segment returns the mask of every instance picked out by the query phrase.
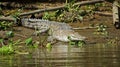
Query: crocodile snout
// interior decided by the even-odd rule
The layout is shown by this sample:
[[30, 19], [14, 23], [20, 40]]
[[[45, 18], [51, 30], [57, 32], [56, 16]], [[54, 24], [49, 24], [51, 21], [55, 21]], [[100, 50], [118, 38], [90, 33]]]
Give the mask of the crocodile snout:
[[70, 40], [76, 41], [75, 40], [77, 41], [80, 40], [85, 40], [87, 38], [83, 36], [82, 36], [77, 33], [75, 33], [70, 36]]
[[78, 37], [71, 37], [71, 40], [85, 40], [87, 38], [85, 37], [82, 36]]

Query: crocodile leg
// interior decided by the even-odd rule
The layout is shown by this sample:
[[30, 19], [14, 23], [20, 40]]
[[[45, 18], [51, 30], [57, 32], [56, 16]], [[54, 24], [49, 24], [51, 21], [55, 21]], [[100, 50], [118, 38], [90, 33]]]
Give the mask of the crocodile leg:
[[118, 5], [118, 1], [114, 1], [113, 4], [113, 23], [114, 25], [117, 29], [120, 28], [120, 19], [119, 15], [120, 11], [119, 12], [120, 8], [116, 5]]

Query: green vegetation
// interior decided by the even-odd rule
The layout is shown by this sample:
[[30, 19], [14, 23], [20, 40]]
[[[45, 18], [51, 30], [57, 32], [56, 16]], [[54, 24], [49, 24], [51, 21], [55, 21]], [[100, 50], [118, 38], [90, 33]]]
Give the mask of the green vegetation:
[[113, 45], [114, 46], [119, 44], [118, 41], [119, 41], [118, 37], [114, 37], [116, 38], [110, 39], [108, 40], [107, 45]]
[[12, 45], [8, 45], [6, 46], [2, 46], [0, 49], [0, 54], [2, 55], [6, 55], [13, 54], [14, 53], [14, 49], [13, 49]]
[[19, 16], [22, 11], [22, 9], [19, 9], [15, 11], [10, 15], [13, 17], [17, 20], [20, 20], [20, 17]]
[[[19, 46], [23, 44], [24, 46], [24, 48], [29, 49], [30, 48], [34, 48], [32, 49], [37, 48], [39, 47], [37, 46], [41, 46], [44, 47], [48, 50], [50, 51], [52, 47], [52, 44], [47, 42], [47, 37], [43, 38], [42, 38], [40, 34], [36, 36], [40, 37], [39, 38], [39, 40], [34, 40], [32, 39], [34, 38], [30, 37], [24, 40], [21, 40], [19, 39], [15, 41], [14, 39], [13, 41], [14, 36], [14, 32], [13, 31], [10, 31], [6, 32], [6, 38], [1, 38], [0, 41], [1, 46], [0, 50], [0, 54], [5, 55], [14, 54], [18, 53], [17, 54], [21, 53], [19, 54], [27, 53], [25, 52], [29, 53], [29, 51], [24, 52], [24, 50], [20, 50], [19, 52], [20, 47]], [[7, 37], [7, 41], [6, 39]]]
[[[19, 39], [15, 41], [15, 40], [13, 40], [14, 34], [13, 31], [8, 31], [8, 32], [6, 32], [6, 38], [0, 38], [0, 44], [1, 44], [1, 48], [0, 48], [0, 54], [4, 55], [13, 54], [17, 52], [18, 53], [19, 52], [20, 53], [17, 49], [19, 49], [19, 45], [21, 45], [21, 44], [27, 44], [23, 46], [27, 48], [29, 46], [31, 47], [32, 46], [33, 48], [37, 48], [38, 47], [38, 44], [35, 42], [34, 44], [32, 38], [29, 38], [24, 41], [22, 41]], [[7, 40], [6, 39], [7, 38]], [[17, 49], [16, 49], [17, 48]]]
[[13, 28], [13, 22], [1, 21], [0, 22], [0, 30], [12, 30]]
[[102, 24], [99, 24], [95, 27], [97, 27], [96, 32], [94, 32], [94, 34], [98, 34], [107, 36], [108, 34], [107, 29], [106, 31], [107, 26], [101, 23]]
[[[30, 45], [24, 45], [24, 49], [26, 46], [27, 50], [29, 46], [29, 48], [33, 47], [31, 48], [37, 48], [38, 46], [38, 44], [36, 43], [32, 43], [29, 37], [28, 39], [27, 39], [24, 41], [19, 40], [15, 41], [12, 40], [12, 39], [8, 41], [8, 42], [6, 40], [2, 39], [0, 39], [0, 44], [1, 42], [2, 46], [0, 49], [0, 54], [5, 55], [7, 55], [17, 53], [23, 53], [21, 52], [25, 53], [23, 51], [25, 50], [20, 50], [19, 52], [20, 47], [18, 47], [22, 44], [26, 44], [26, 43]], [[6, 44], [4, 43], [6, 42], [8, 43]], [[30, 41], [29, 42], [29, 40], [30, 40]]]
[[37, 48], [39, 44], [39, 42], [37, 41], [33, 41], [33, 38], [32, 37], [28, 38], [23, 42], [23, 43], [27, 44], [25, 45], [30, 47]]
[[25, 43], [27, 45], [31, 45], [33, 40], [32, 39], [31, 37], [27, 39], [26, 38]]
[[79, 6], [74, 6], [73, 3], [74, 5], [74, 0], [72, 0], [72, 2], [67, 3], [65, 9], [61, 10], [56, 10], [58, 11], [47, 13], [49, 12], [44, 13], [43, 19], [52, 20], [64, 22], [70, 22], [79, 21], [83, 20], [83, 17], [84, 11], [79, 8]]
[[7, 38], [15, 37], [14, 36], [14, 35], [13, 31], [8, 31], [6, 34]]
[[46, 46], [48, 52], [49, 50], [49, 53], [52, 49], [52, 44], [51, 43], [47, 43]]
[[81, 40], [77, 41], [72, 41], [70, 37], [68, 36], [69, 41], [69, 45], [74, 45], [80, 47], [81, 47], [86, 44], [85, 41]]
[[69, 41], [69, 45], [74, 45], [80, 47], [84, 46], [85, 45], [85, 41]]
[[2, 39], [0, 39], [0, 44], [1, 42], [2, 46], [0, 49], [0, 54], [5, 55], [14, 54], [15, 53], [14, 46], [18, 44], [19, 44], [20, 40], [16, 41], [10, 40], [8, 41], [7, 45], [5, 44], [6, 40]]
[[69, 22], [82, 21], [85, 15], [86, 16], [90, 16], [91, 17], [94, 13], [94, 12], [99, 10], [99, 7], [102, 7], [106, 5], [103, 3], [99, 3], [91, 5], [80, 6], [78, 5], [79, 6], [74, 6], [75, 0], [71, 0], [68, 4], [67, 2], [66, 5], [64, 9], [59, 10], [51, 12], [45, 12], [43, 16], [43, 19], [51, 20], [63, 22]]

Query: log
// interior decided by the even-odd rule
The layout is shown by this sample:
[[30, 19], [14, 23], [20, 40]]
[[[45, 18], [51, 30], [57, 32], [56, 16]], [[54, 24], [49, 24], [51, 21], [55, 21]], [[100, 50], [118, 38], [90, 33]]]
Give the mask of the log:
[[43, 9], [31, 11], [29, 12], [21, 13], [20, 16], [33, 15], [31, 14], [39, 13], [47, 11], [52, 11], [64, 8], [64, 6], [60, 6], [58, 7], [51, 8], [45, 9]]
[[[20, 16], [32, 15], [31, 14], [39, 13], [47, 11], [52, 11], [65, 8], [65, 5], [56, 7], [51, 8], [47, 8], [38, 10], [31, 11], [29, 12], [21, 13]], [[74, 6], [80, 5], [81, 6], [82, 5], [91, 4], [103, 2], [105, 0], [94, 0], [92, 1], [84, 1], [77, 3], [74, 4]]]
[[6, 17], [2, 16], [4, 17], [0, 17], [0, 20], [3, 21], [15, 21], [15, 18], [10, 17]]
[[23, 4], [12, 2], [1, 2], [0, 5], [0, 7], [5, 8], [18, 8], [31, 9], [39, 9], [39, 7], [35, 5], [31, 4], [25, 5], [27, 4]]

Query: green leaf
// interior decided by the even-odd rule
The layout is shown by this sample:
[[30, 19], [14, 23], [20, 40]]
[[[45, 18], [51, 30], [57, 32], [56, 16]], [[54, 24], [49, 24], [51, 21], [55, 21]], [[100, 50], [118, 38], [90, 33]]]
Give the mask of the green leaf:
[[47, 43], [46, 48], [48, 49], [46, 50], [50, 52], [52, 48], [52, 44], [51, 43]]
[[79, 41], [78, 44], [79, 47], [81, 47], [86, 44], [85, 43], [84, 41]]
[[32, 37], [31, 37], [25, 40], [25, 42], [26, 45], [32, 45], [32, 40], [33, 42]]
[[51, 43], [47, 43], [46, 48], [51, 48], [52, 47]]
[[69, 44], [71, 45], [75, 45], [77, 43], [75, 42], [70, 41]]
[[12, 54], [14, 53], [14, 50], [12, 46], [10, 45], [6, 45], [8, 46], [2, 46], [0, 49], [0, 54], [5, 54], [3, 55]]
[[81, 21], [83, 20], [83, 17], [79, 15], [77, 19]]
[[36, 42], [33, 44], [34, 48], [37, 48], [40, 43], [38, 42]]
[[2, 39], [0, 39], [1, 44], [4, 40]]

